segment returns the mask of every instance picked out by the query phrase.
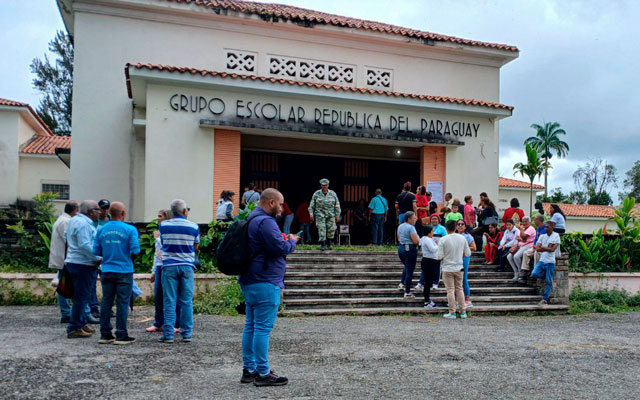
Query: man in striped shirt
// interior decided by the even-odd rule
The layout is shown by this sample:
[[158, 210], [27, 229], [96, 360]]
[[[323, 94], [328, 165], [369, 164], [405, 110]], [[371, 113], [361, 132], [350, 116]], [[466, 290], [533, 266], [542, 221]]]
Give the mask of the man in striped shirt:
[[191, 342], [193, 326], [193, 305], [195, 260], [200, 240], [200, 231], [197, 224], [188, 220], [189, 209], [184, 200], [176, 199], [171, 202], [171, 210], [174, 215], [173, 219], [163, 221], [159, 227], [160, 236], [162, 243], [162, 275], [164, 315], [163, 335], [158, 341], [164, 343], [173, 343], [176, 314], [176, 306], [179, 302], [181, 312], [179, 324], [183, 342]]

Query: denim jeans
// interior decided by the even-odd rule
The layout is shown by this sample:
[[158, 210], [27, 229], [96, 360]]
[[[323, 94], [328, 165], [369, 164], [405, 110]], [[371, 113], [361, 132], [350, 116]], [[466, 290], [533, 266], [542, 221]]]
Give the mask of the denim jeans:
[[73, 283], [74, 291], [70, 322], [67, 328], [67, 332], [72, 332], [80, 329], [85, 326], [87, 322], [85, 309], [90, 302], [91, 296], [91, 291], [97, 278], [97, 268], [90, 265], [86, 265], [67, 263], [67, 269], [71, 277]]
[[179, 265], [175, 266], [163, 267], [162, 276], [164, 314], [163, 335], [166, 338], [173, 338], [174, 334], [174, 327], [177, 319], [176, 314], [177, 307], [180, 307], [180, 323], [181, 335], [185, 338], [189, 338], [192, 336], [193, 324], [193, 306], [194, 284], [194, 270], [192, 266], [188, 265]]
[[372, 243], [375, 245], [382, 245], [384, 240], [383, 236], [384, 230], [384, 218], [385, 218], [384, 214], [371, 214], [371, 227]]
[[[57, 294], [57, 300], [61, 314], [61, 318], [70, 318], [71, 314], [71, 307], [67, 298], [64, 297], [59, 294]], [[58, 281], [61, 279], [62, 275], [62, 270], [59, 270], [58, 273], [57, 277]]]
[[290, 214], [284, 217], [283, 228], [283, 232], [287, 235], [289, 235], [291, 232], [291, 225], [293, 221], [294, 217], [294, 214]]
[[275, 323], [280, 302], [280, 295], [281, 291], [280, 287], [270, 283], [256, 283], [247, 285], [241, 285], [246, 304], [246, 320], [243, 332], [242, 343], [243, 363], [243, 367], [250, 371], [257, 371], [260, 375], [265, 375], [269, 373], [270, 369], [268, 358], [269, 337]]
[[116, 330], [115, 335], [118, 340], [128, 336], [127, 325], [127, 321], [129, 310], [129, 306], [132, 293], [133, 281], [133, 273], [123, 273], [101, 272], [101, 278], [102, 294], [103, 296], [100, 311], [100, 326], [101, 336], [106, 338], [112, 336], [111, 311], [114, 300], [116, 300]]
[[102, 275], [101, 274], [101, 270], [97, 270], [97, 275], [96, 280], [94, 280], [92, 284], [91, 295], [89, 303], [90, 312], [93, 313], [97, 313], [99, 310], [99, 302], [97, 296], [97, 277]]
[[303, 244], [307, 242], [311, 243], [310, 224], [308, 223], [300, 223], [300, 228], [302, 232], [301, 243]]
[[[398, 250], [398, 255], [404, 266], [402, 277], [402, 282], [405, 286], [405, 293], [409, 293], [411, 289], [412, 281], [415, 268], [417, 261], [417, 245], [399, 245]], [[404, 248], [408, 246], [409, 250], [408, 251]]]
[[544, 279], [545, 283], [544, 300], [549, 301], [549, 297], [551, 292], [554, 273], [555, 267], [555, 263], [550, 263], [538, 262], [535, 266], [533, 271], [530, 276], [537, 279]]
[[471, 258], [463, 256], [464, 275], [463, 278], [463, 290], [465, 298], [469, 298], [470, 296], [470, 286], [468, 280], [468, 272]]
[[[164, 313], [162, 277], [162, 265], [156, 267], [154, 286], [155, 317], [154, 326], [158, 328], [162, 328], [164, 323]], [[175, 328], [179, 328], [180, 316], [180, 309], [179, 305], [176, 305], [176, 315]]]

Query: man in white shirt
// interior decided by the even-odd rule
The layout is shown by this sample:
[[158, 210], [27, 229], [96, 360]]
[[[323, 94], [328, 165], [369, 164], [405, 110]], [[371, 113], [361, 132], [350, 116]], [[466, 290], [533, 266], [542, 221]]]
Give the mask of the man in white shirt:
[[543, 298], [539, 304], [544, 305], [548, 304], [551, 290], [556, 261], [556, 255], [558, 251], [560, 243], [560, 237], [558, 233], [553, 231], [555, 223], [551, 221], [545, 222], [546, 233], [540, 236], [534, 248], [536, 252], [540, 253], [540, 257], [539, 261], [535, 266], [531, 276], [533, 278], [545, 280], [545, 290]]
[[464, 269], [463, 262], [463, 256], [470, 257], [471, 253], [469, 246], [466, 239], [462, 235], [455, 233], [456, 221], [451, 220], [446, 223], [447, 235], [439, 240], [437, 254], [437, 259], [441, 260], [441, 268], [447, 293], [448, 304], [449, 312], [443, 316], [446, 318], [456, 319], [456, 299], [458, 304], [458, 311], [460, 314], [460, 318], [466, 318], [465, 298], [463, 288]]
[[[65, 204], [64, 212], [57, 219], [52, 227], [50, 247], [49, 264], [49, 268], [57, 270], [57, 276], [52, 282], [52, 286], [56, 287], [61, 277], [66, 253], [66, 243], [64, 235], [70, 220], [79, 212], [79, 204], [75, 201], [70, 201]], [[67, 299], [58, 294], [58, 302], [61, 314], [61, 323], [69, 323], [71, 311], [69, 303]]]

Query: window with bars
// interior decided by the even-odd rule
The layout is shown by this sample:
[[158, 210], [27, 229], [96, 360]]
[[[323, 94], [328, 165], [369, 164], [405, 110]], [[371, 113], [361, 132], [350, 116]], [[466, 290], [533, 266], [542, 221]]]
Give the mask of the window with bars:
[[69, 200], [70, 196], [70, 184], [46, 183], [42, 183], [42, 192], [54, 193], [57, 200]]

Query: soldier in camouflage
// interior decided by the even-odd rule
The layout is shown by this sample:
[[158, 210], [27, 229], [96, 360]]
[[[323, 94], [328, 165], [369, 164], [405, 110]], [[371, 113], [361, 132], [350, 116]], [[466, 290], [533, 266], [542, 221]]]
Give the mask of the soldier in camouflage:
[[325, 250], [327, 247], [331, 248], [331, 239], [334, 238], [337, 228], [337, 223], [339, 222], [341, 213], [340, 203], [335, 192], [329, 189], [329, 179], [320, 179], [321, 189], [316, 191], [313, 195], [308, 209], [311, 219], [311, 223], [315, 221], [319, 236], [319, 241], [321, 244], [321, 250]]

